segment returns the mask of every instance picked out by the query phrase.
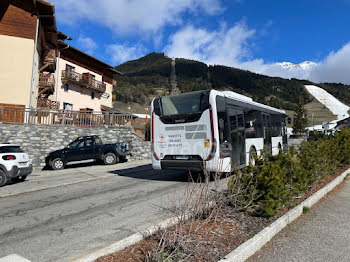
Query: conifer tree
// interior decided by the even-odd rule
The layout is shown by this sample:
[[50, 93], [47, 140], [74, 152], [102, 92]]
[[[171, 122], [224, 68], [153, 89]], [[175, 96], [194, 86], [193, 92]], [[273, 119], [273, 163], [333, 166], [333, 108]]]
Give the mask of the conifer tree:
[[308, 123], [306, 110], [305, 110], [304, 106], [304, 102], [303, 97], [300, 96], [298, 100], [293, 121], [293, 133], [295, 134], [299, 134], [304, 133]]

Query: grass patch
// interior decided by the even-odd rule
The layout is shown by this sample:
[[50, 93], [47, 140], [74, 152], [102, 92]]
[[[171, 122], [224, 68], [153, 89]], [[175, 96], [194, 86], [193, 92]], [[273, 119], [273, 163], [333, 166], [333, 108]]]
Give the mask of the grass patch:
[[303, 209], [303, 214], [305, 214], [309, 212], [310, 210], [310, 208], [306, 206], [304, 206]]

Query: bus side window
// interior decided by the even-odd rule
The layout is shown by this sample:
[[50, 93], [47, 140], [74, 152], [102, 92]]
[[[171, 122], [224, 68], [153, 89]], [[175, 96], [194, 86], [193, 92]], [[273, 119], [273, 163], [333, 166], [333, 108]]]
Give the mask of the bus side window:
[[271, 115], [272, 132], [272, 136], [275, 137], [281, 136], [282, 134], [282, 123], [281, 116], [279, 115]]
[[245, 128], [246, 138], [256, 138], [257, 136], [256, 116], [256, 112], [252, 110], [245, 112]]

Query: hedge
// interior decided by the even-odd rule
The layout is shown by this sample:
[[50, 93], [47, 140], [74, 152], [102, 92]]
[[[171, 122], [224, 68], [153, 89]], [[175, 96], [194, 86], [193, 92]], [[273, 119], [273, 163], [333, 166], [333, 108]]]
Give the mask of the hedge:
[[240, 171], [236, 171], [234, 176], [228, 182], [229, 193], [228, 195], [230, 203], [236, 208], [244, 210], [256, 215], [264, 216], [268, 217], [273, 216], [292, 199], [300, 197], [310, 188], [326, 176], [333, 174], [338, 168], [350, 165], [350, 129], [347, 129], [337, 133], [333, 136], [319, 136], [316, 141], [303, 141], [298, 150], [292, 147], [287, 153], [281, 153], [276, 156], [271, 156], [264, 153], [262, 158], [258, 159], [255, 166], [250, 166]]

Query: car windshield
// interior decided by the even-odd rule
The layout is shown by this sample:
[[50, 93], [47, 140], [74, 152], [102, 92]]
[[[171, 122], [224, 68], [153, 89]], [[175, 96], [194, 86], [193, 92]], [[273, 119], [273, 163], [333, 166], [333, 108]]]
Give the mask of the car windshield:
[[5, 147], [0, 147], [0, 153], [21, 153], [23, 152], [19, 146], [3, 146]]
[[175, 95], [161, 97], [162, 113], [163, 116], [167, 116], [183, 114], [188, 114], [201, 112], [207, 108], [208, 104], [208, 91], [201, 91], [197, 92], [194, 92]]

